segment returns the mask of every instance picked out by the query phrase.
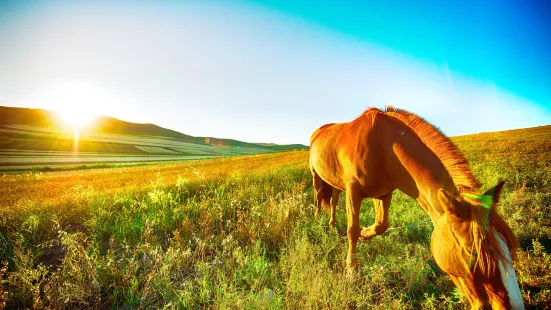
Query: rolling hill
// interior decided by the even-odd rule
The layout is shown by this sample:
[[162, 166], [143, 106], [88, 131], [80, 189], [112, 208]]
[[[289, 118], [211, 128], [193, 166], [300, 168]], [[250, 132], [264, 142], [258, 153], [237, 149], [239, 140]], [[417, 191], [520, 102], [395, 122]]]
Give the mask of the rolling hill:
[[249, 143], [232, 139], [223, 139], [212, 137], [195, 137], [152, 124], [142, 124], [129, 122], [106, 116], [97, 117], [90, 124], [79, 129], [77, 139], [74, 128], [65, 122], [56, 112], [39, 109], [0, 107], [0, 170], [23, 170], [38, 166], [76, 164], [146, 162], [180, 160], [275, 152], [296, 149], [307, 149], [308, 147], [300, 144], [286, 145], [277, 145], [265, 143]]

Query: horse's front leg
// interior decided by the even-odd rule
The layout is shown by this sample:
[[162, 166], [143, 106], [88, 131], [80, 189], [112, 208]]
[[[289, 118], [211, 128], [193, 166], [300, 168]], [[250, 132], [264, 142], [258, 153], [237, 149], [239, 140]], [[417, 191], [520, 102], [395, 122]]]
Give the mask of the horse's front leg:
[[354, 191], [354, 186], [346, 186], [346, 199], [347, 221], [347, 233], [348, 237], [349, 245], [348, 253], [346, 263], [349, 270], [357, 268], [356, 247], [357, 242], [360, 235], [361, 229], [359, 221], [360, 208], [362, 199], [358, 193]]
[[375, 222], [370, 227], [365, 228], [361, 231], [360, 240], [368, 240], [374, 237], [374, 236], [383, 234], [387, 230], [389, 226], [388, 215], [389, 207], [391, 202], [392, 196], [392, 192], [378, 198], [373, 199], [375, 211]]

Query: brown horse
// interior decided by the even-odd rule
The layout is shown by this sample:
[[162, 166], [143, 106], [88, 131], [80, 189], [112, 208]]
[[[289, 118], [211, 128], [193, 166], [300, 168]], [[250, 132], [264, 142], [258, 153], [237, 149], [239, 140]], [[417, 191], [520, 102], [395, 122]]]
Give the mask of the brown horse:
[[[358, 239], [367, 240], [386, 231], [389, 225], [388, 212], [393, 191], [397, 189], [417, 200], [429, 216], [434, 226], [431, 241], [431, 251], [437, 263], [449, 276], [466, 297], [473, 308], [496, 309], [524, 309], [523, 302], [512, 263], [518, 242], [514, 234], [496, 210], [503, 184], [503, 181], [482, 195], [479, 194], [480, 185], [471, 172], [467, 161], [452, 142], [436, 128], [415, 114], [388, 106], [384, 112], [374, 108], [369, 109], [351, 122], [325, 125], [316, 130], [311, 137], [310, 166], [312, 172], [318, 213], [322, 206], [329, 206], [331, 210], [330, 226], [335, 224], [335, 209], [341, 191], [346, 190], [347, 231], [349, 244], [347, 266], [352, 269], [357, 267], [356, 246]], [[375, 224], [361, 230], [359, 223], [360, 202], [366, 198], [373, 198], [376, 213]]]

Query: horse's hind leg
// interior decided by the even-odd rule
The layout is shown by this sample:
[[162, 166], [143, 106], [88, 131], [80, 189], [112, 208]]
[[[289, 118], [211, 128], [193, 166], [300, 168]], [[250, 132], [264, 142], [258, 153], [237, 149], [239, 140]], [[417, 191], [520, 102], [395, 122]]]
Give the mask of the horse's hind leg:
[[322, 207], [326, 207], [330, 204], [330, 200], [332, 197], [333, 187], [321, 179], [321, 178], [314, 169], [312, 169], [313, 183], [316, 206], [315, 214], [316, 218], [320, 213]]
[[322, 208], [323, 200], [325, 199], [323, 191], [323, 180], [317, 175], [316, 171], [312, 169], [313, 182], [314, 194], [315, 201], [316, 203], [315, 216], [318, 217]]
[[338, 188], [333, 188], [330, 203], [330, 208], [331, 216], [329, 224], [330, 226], [335, 227], [336, 223], [336, 207], [338, 203], [341, 191], [342, 190], [336, 189]]
[[378, 198], [373, 199], [376, 216], [375, 217], [375, 222], [370, 227], [364, 228], [361, 232], [360, 240], [367, 240], [372, 238], [377, 235], [383, 234], [387, 230], [389, 226], [388, 215], [389, 207], [391, 202], [392, 196], [392, 192]]

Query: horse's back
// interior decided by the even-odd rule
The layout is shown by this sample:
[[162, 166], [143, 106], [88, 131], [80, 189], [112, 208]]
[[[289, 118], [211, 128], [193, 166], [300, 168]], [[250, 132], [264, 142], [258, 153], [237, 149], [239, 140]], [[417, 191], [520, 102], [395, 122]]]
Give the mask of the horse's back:
[[376, 153], [381, 150], [381, 145], [382, 133], [376, 134], [379, 130], [375, 121], [379, 110], [368, 110], [358, 118], [351, 122], [325, 125], [317, 129], [313, 134], [311, 138], [310, 155], [310, 166], [328, 183], [337, 188], [344, 189], [346, 185], [355, 182], [366, 183], [370, 183], [375, 176], [371, 172], [383, 162]]
[[360, 142], [366, 136], [368, 131], [375, 125], [375, 120], [378, 114], [383, 112], [376, 108], [370, 108], [354, 120], [349, 122], [339, 123], [332, 123], [326, 124], [316, 129], [311, 136], [310, 143], [311, 147], [315, 145], [318, 138], [321, 142], [317, 144], [325, 144], [328, 142], [335, 142], [342, 146], [346, 144], [352, 144], [356, 142]]
[[377, 109], [370, 109], [351, 122], [325, 125], [316, 130], [312, 136], [310, 148], [310, 165], [325, 181], [335, 187], [342, 189], [351, 184], [358, 184], [365, 190], [364, 195], [371, 197], [378, 197], [393, 189], [388, 165], [389, 161], [393, 162], [390, 157], [394, 156], [392, 149], [393, 140], [395, 136], [392, 123], [385, 120], [388, 116]]

